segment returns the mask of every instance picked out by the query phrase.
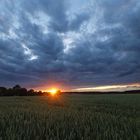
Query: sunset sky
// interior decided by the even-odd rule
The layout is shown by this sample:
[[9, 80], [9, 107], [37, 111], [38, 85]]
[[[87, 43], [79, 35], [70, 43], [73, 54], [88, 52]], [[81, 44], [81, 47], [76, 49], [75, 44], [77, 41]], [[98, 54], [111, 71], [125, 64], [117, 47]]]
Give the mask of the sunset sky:
[[102, 90], [102, 88], [117, 89], [140, 89], [140, 0], [0, 0], [0, 86], [5, 86], [9, 87], [18, 84], [24, 87], [44, 90], [53, 86], [65, 90]]

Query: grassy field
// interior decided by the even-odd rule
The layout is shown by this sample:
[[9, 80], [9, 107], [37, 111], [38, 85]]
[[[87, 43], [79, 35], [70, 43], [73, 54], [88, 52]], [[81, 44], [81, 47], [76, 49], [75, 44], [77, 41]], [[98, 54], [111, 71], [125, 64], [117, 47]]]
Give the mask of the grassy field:
[[0, 97], [0, 140], [140, 140], [140, 95], [109, 95], [105, 95], [66, 95], [55, 97], [46, 97], [48, 96], [40, 97]]

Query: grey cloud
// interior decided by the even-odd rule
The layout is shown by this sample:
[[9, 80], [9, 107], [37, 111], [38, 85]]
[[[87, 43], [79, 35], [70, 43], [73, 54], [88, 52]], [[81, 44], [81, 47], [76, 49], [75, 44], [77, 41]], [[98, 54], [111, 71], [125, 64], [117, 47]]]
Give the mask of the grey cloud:
[[[91, 7], [93, 8], [102, 9], [98, 12], [104, 12], [99, 16], [87, 10], [74, 14], [75, 18], [73, 20], [69, 17], [71, 13], [67, 14], [69, 7], [68, 2], [65, 0], [58, 1], [54, 0], [33, 0], [29, 1], [23, 0], [19, 1], [15, 0], [11, 3], [11, 0], [2, 0], [0, 3], [0, 57], [0, 77], [1, 79], [0, 84], [4, 83], [10, 85], [10, 79], [14, 79], [12, 83], [20, 82], [24, 85], [38, 85], [46, 82], [52, 79], [59, 82], [60, 81], [71, 86], [90, 85], [94, 84], [96, 85], [101, 84], [138, 82], [140, 79], [138, 76], [140, 72], [140, 64], [139, 60], [140, 52], [140, 43], [139, 39], [140, 35], [140, 19], [139, 21], [140, 11], [139, 9], [140, 3], [138, 0], [131, 1], [121, 0], [117, 1], [111, 0], [104, 0], [96, 2], [96, 7]], [[42, 12], [49, 17], [48, 24], [44, 27], [47, 27], [47, 33], [44, 33], [42, 26], [34, 22], [33, 19], [41, 22], [37, 15], [38, 12]], [[62, 36], [67, 37], [69, 32], [73, 32], [73, 36], [66, 38], [66, 43], [72, 45], [67, 53], [64, 52], [65, 46]], [[37, 59], [33, 60], [29, 60], [31, 54], [37, 56]], [[24, 44], [30, 52], [25, 52]], [[84, 24], [84, 31], [80, 28]], [[76, 37], [77, 33], [81, 37]], [[16, 24], [20, 24], [18, 28]], [[90, 28], [95, 24], [94, 28]], [[13, 32], [10, 34], [10, 29]]]
[[86, 13], [83, 13], [79, 14], [78, 15], [76, 14], [74, 19], [69, 23], [69, 29], [72, 30], [78, 30], [82, 24], [84, 22], [89, 20], [90, 16]]

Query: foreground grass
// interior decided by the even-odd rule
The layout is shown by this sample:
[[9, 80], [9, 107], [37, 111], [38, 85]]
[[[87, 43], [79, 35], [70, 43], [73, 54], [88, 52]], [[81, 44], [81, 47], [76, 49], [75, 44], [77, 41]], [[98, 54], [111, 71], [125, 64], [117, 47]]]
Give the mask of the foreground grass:
[[140, 95], [135, 95], [65, 95], [57, 97], [9, 97], [0, 97], [0, 140], [63, 140], [136, 140], [140, 139]]

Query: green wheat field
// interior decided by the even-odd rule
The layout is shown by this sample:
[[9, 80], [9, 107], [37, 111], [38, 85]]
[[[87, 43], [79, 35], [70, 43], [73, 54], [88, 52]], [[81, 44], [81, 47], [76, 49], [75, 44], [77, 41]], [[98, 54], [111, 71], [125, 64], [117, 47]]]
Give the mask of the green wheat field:
[[0, 97], [0, 140], [140, 140], [140, 94], [118, 95], [115, 94], [111, 95], [104, 94], [106, 95], [60, 95], [56, 97], [47, 96], [35, 97]]

